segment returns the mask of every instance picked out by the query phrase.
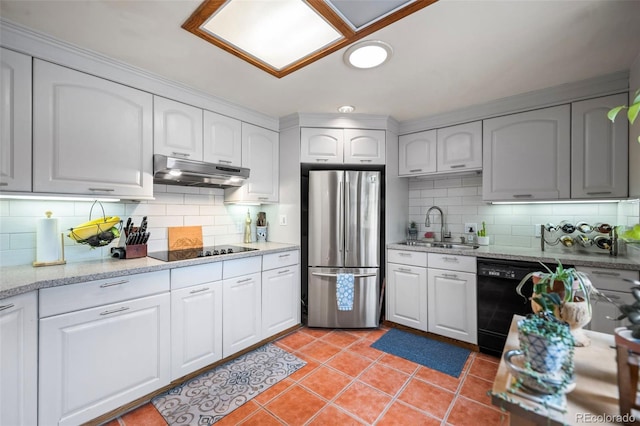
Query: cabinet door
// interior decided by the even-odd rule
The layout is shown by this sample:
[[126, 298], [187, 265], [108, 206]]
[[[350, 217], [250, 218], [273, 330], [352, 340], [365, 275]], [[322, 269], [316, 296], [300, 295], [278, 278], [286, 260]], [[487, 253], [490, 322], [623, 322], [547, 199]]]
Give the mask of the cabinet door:
[[469, 273], [428, 268], [428, 275], [428, 331], [440, 335], [471, 343], [477, 345], [477, 311], [476, 288], [476, 275]]
[[242, 187], [225, 189], [225, 202], [245, 202], [274, 203], [278, 202], [279, 188], [279, 142], [278, 133], [253, 125], [242, 122], [242, 166], [250, 169], [250, 177]]
[[344, 129], [301, 128], [301, 154], [300, 162], [305, 163], [342, 164], [344, 157]]
[[28, 293], [0, 300], [0, 425], [37, 425], [37, 420], [37, 351], [38, 327], [37, 316], [37, 293], [33, 291]]
[[437, 172], [452, 172], [470, 170], [478, 170], [482, 168], [482, 123], [479, 121], [445, 128], [437, 129]]
[[219, 163], [241, 167], [242, 165], [242, 158], [241, 121], [205, 110], [204, 113], [204, 133], [203, 137], [204, 151], [204, 161], [212, 163]]
[[31, 110], [32, 88], [31, 82], [32, 72], [32, 58], [0, 47], [0, 102], [2, 106], [0, 110], [0, 191], [23, 191], [28, 192], [32, 190], [31, 158], [32, 154], [32, 131]]
[[344, 129], [344, 164], [375, 164], [384, 165], [386, 156], [385, 131], [379, 130]]
[[154, 121], [154, 154], [159, 154], [199, 161], [203, 160], [203, 110], [192, 106], [154, 95], [153, 99]]
[[400, 265], [389, 263], [387, 275], [386, 308], [386, 319], [390, 321], [424, 331], [428, 330], [427, 305], [427, 269], [424, 268]]
[[436, 129], [408, 135], [403, 135], [399, 137], [399, 175], [404, 176], [419, 175], [429, 173], [437, 172], [437, 159], [436, 155], [437, 149]]
[[158, 389], [170, 383], [170, 295], [166, 293], [54, 316], [40, 320], [39, 365], [39, 424], [77, 425], [86, 422]]
[[215, 362], [222, 358], [222, 281], [217, 281], [171, 291], [171, 380], [174, 380]]
[[607, 113], [611, 108], [627, 103], [627, 94], [620, 94], [572, 103], [571, 163], [571, 198], [578, 198], [582, 199], [615, 197], [624, 198], [628, 196], [628, 121], [622, 117], [613, 123], [607, 118]]
[[563, 105], [556, 107], [548, 108], [484, 120], [483, 125], [483, 199], [489, 201], [537, 200], [565, 199], [570, 197], [570, 105]]
[[267, 338], [296, 325], [300, 323], [300, 286], [299, 265], [292, 265], [286, 267], [262, 272], [262, 339]]
[[34, 192], [46, 192], [84, 194], [99, 196], [109, 195], [131, 198], [153, 197], [152, 158], [152, 95], [96, 77], [42, 61], [34, 60], [34, 73], [33, 136]]
[[223, 357], [227, 357], [260, 341], [261, 337], [261, 272], [223, 280]]

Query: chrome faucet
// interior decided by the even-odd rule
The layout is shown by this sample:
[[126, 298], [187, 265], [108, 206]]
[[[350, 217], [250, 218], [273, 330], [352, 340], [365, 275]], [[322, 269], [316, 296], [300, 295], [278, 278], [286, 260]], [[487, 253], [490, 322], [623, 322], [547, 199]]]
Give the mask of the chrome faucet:
[[429, 216], [432, 210], [436, 210], [440, 213], [441, 219], [441, 241], [444, 241], [445, 238], [450, 238], [450, 233], [447, 237], [445, 234], [445, 216], [442, 210], [442, 209], [437, 206], [431, 206], [427, 211], [425, 219], [425, 227], [430, 227], [431, 225], [430, 219]]

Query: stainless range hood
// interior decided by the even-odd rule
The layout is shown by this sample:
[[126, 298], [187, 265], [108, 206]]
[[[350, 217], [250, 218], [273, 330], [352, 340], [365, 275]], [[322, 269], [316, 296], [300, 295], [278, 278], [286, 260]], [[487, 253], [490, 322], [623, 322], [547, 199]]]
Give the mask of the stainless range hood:
[[202, 162], [167, 156], [159, 154], [154, 154], [154, 183], [185, 186], [222, 188], [243, 186], [244, 181], [250, 176], [250, 169], [227, 165]]

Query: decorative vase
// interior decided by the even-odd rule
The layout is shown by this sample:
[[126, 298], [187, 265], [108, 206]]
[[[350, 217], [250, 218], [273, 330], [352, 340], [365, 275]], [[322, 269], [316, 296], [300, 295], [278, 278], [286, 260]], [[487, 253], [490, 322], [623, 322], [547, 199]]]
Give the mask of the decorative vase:
[[518, 321], [518, 332], [521, 349], [525, 357], [532, 369], [540, 373], [547, 374], [555, 374], [562, 368], [570, 352], [569, 346], [561, 340], [543, 336], [532, 333], [525, 333], [520, 329], [521, 322], [527, 319]]
[[267, 240], [267, 226], [256, 226], [256, 232], [257, 242], [266, 242]]
[[592, 315], [589, 304], [584, 300], [573, 302], [564, 302], [560, 309], [560, 316], [559, 318], [568, 323], [575, 341], [575, 346], [582, 347], [590, 345], [591, 341], [584, 333], [582, 328], [591, 321]]

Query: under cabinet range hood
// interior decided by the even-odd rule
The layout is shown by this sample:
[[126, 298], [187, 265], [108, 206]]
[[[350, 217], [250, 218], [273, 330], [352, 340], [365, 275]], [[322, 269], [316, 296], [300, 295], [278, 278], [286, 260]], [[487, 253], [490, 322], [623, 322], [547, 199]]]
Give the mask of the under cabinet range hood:
[[153, 158], [154, 162], [154, 183], [185, 186], [222, 188], [243, 186], [244, 181], [250, 176], [250, 169], [222, 164], [217, 164], [166, 156], [159, 154], [154, 154]]

